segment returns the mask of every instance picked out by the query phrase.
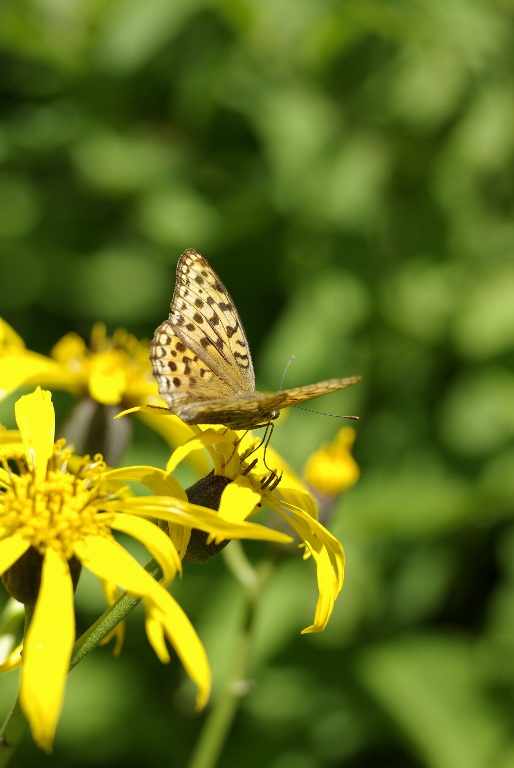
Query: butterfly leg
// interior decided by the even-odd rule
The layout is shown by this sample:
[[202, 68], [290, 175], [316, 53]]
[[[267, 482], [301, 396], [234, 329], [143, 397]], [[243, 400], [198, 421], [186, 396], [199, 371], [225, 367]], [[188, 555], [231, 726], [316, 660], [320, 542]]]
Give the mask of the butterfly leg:
[[[236, 452], [238, 447], [242, 442], [248, 431], [245, 431], [238, 439], [234, 441], [233, 446], [234, 444], [234, 449], [228, 460], [230, 462]], [[243, 452], [240, 456], [241, 462], [247, 458], [254, 452], [255, 448], [252, 448]], [[253, 467], [255, 465], [252, 465], [252, 469]]]
[[272, 422], [268, 422], [265, 426], [266, 428], [264, 433], [263, 438], [259, 446], [260, 447], [264, 442], [264, 449], [263, 462], [266, 468], [271, 472], [276, 474], [275, 470], [273, 470], [267, 465], [266, 460], [266, 452], [272, 436], [274, 428], [274, 424]]

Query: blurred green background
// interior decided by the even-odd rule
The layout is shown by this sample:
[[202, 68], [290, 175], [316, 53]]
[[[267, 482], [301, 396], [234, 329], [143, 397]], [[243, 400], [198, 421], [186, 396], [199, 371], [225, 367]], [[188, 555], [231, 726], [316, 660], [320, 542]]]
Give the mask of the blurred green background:
[[[329, 628], [320, 636], [297, 635], [311, 620], [316, 594], [312, 563], [283, 562], [261, 607], [251, 672], [256, 688], [243, 702], [220, 765], [280, 768], [507, 768], [514, 765], [514, 445], [514, 172], [514, 25], [510, 0], [72, 0], [2, 0], [0, 7], [0, 311], [32, 349], [45, 353], [68, 330], [87, 336], [96, 319], [149, 339], [168, 311], [177, 257], [187, 246], [199, 249], [218, 271], [238, 305], [252, 346], [259, 388], [277, 388], [288, 357], [297, 356], [285, 379], [288, 386], [361, 372], [365, 382], [313, 405], [332, 413], [358, 413], [356, 453], [363, 477], [339, 504], [329, 525], [347, 551], [347, 580]], [[139, 611], [130, 620], [125, 650], [118, 661], [101, 649], [71, 674], [53, 766], [185, 765], [201, 724], [177, 663], [163, 669], [147, 645]], [[241, 592], [218, 558], [203, 566], [191, 565], [175, 591], [207, 645], [217, 682], [222, 677], [241, 606]], [[294, 411], [275, 429], [273, 444], [295, 468], [342, 424], [335, 419]], [[140, 426], [128, 460], [164, 464], [168, 452], [158, 439]], [[97, 616], [102, 599], [86, 581], [78, 603], [81, 629]], [[14, 764], [47, 765], [28, 738]], [[2, 710], [9, 708], [18, 681], [2, 678]], [[248, 547], [258, 562], [262, 547]]]

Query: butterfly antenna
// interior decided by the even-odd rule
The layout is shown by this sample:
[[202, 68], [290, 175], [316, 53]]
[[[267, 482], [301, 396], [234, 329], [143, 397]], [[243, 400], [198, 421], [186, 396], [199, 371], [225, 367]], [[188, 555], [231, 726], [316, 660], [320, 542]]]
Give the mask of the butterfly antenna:
[[281, 391], [286, 373], [287, 373], [288, 369], [292, 363], [295, 359], [295, 354], [291, 355], [287, 363], [283, 372], [280, 384], [279, 391]]
[[[264, 465], [271, 474], [261, 481], [261, 488], [263, 489], [274, 490], [280, 482], [282, 477], [282, 473], [278, 474], [276, 470], [270, 468], [266, 462], [266, 451], [270, 441], [273, 430], [275, 425], [271, 422], [262, 425], [265, 429], [263, 436], [258, 445], [252, 449], [246, 458], [254, 452], [260, 449], [264, 443], [263, 460]], [[258, 460], [256, 457], [245, 470], [242, 474], [247, 474], [258, 464]], [[236, 445], [243, 439], [241, 437]]]
[[331, 417], [336, 418], [341, 418], [355, 420], [359, 420], [360, 418], [359, 416], [349, 415], [342, 415], [323, 412], [300, 406], [296, 405], [292, 407], [306, 411], [317, 414]]
[[[328, 416], [336, 418], [343, 418], [353, 420], [359, 420], [359, 417], [351, 415], [350, 416], [344, 415], [339, 415], [323, 412], [300, 406], [296, 405], [292, 407], [294, 407], [301, 410], [308, 411], [315, 414]], [[285, 376], [291, 364], [295, 359], [294, 353], [289, 359], [285, 367], [281, 380], [280, 387], [279, 391], [281, 391]], [[269, 441], [269, 439], [267, 440], [266, 447]]]

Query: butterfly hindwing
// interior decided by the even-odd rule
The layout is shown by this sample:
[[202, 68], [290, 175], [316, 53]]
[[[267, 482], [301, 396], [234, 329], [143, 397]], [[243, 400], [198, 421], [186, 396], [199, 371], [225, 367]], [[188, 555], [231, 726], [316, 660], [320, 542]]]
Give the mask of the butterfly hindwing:
[[151, 346], [151, 353], [150, 357], [160, 393], [167, 403], [170, 409], [174, 412], [183, 404], [200, 400], [206, 401], [223, 397], [229, 398], [233, 394], [231, 388], [183, 342], [181, 338], [175, 334], [175, 328], [166, 320], [157, 328]]

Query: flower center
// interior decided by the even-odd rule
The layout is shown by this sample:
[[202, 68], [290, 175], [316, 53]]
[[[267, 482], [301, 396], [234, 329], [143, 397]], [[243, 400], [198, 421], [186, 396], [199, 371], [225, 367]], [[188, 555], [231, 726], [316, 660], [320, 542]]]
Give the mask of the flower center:
[[45, 480], [36, 480], [35, 473], [20, 463], [18, 467], [20, 474], [9, 472], [10, 483], [4, 482], [0, 500], [0, 523], [4, 537], [15, 532], [30, 541], [31, 546], [42, 554], [49, 547], [61, 552], [67, 560], [73, 557], [73, 544], [86, 535], [98, 534], [112, 538], [110, 530], [113, 514], [101, 511], [98, 507], [101, 499], [109, 497], [102, 487], [99, 471], [100, 461], [84, 463], [79, 467], [77, 474], [72, 474], [66, 470], [69, 453], [65, 456], [58, 453], [51, 458]]

